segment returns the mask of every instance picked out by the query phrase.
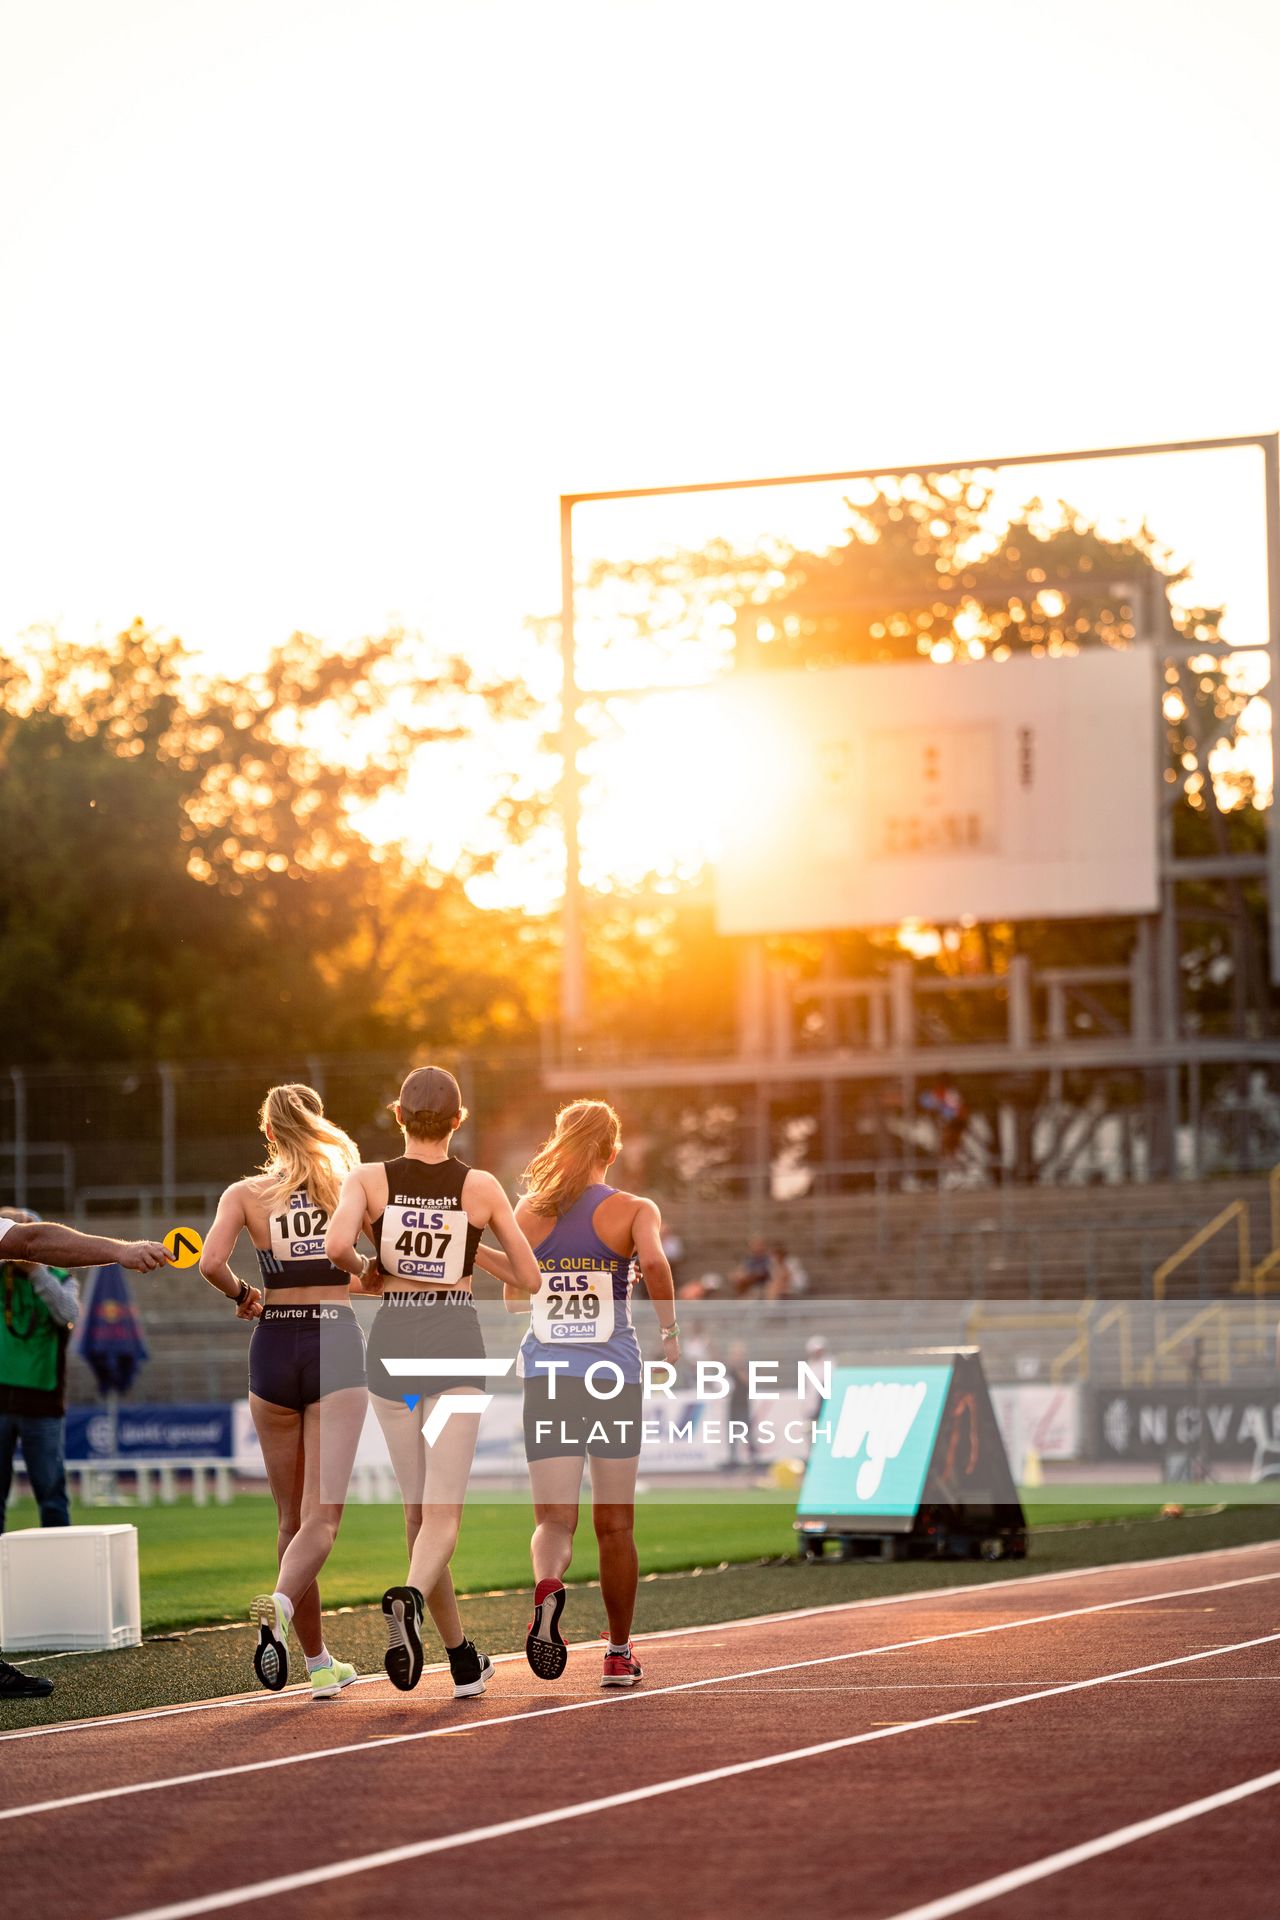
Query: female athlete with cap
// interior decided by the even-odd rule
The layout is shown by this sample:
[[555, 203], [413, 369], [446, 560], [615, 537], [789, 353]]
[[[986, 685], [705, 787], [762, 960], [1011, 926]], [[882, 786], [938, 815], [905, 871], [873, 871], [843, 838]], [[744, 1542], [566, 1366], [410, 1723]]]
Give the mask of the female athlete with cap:
[[[524, 1433], [536, 1522], [531, 1544], [535, 1580], [534, 1613], [525, 1646], [529, 1665], [544, 1680], [562, 1675], [568, 1655], [559, 1627], [577, 1523], [584, 1461], [591, 1462], [592, 1508], [609, 1634], [601, 1685], [633, 1687], [643, 1676], [630, 1639], [639, 1572], [633, 1529], [635, 1486], [642, 1435], [642, 1360], [631, 1312], [632, 1263], [637, 1264], [658, 1317], [665, 1359], [674, 1366], [680, 1354], [671, 1270], [661, 1242], [661, 1216], [654, 1201], [610, 1186], [605, 1177], [621, 1149], [620, 1118], [604, 1101], [580, 1100], [560, 1109], [552, 1135], [530, 1163], [514, 1218], [534, 1248], [542, 1279], [518, 1362], [524, 1382]], [[502, 1280], [509, 1311], [522, 1310], [505, 1258], [487, 1247], [479, 1249], [476, 1263]]]
[[[363, 1229], [375, 1248], [376, 1278], [365, 1275], [364, 1292], [385, 1289], [368, 1347], [368, 1382], [404, 1502], [409, 1563], [407, 1584], [388, 1588], [382, 1603], [389, 1638], [384, 1663], [393, 1685], [406, 1691], [416, 1686], [423, 1667], [422, 1625], [428, 1607], [448, 1655], [455, 1698], [483, 1693], [492, 1664], [464, 1636], [448, 1567], [458, 1536], [480, 1417], [472, 1410], [443, 1411], [451, 1395], [483, 1390], [485, 1347], [470, 1287], [476, 1248], [484, 1228], [491, 1227], [507, 1254], [512, 1291], [537, 1292], [542, 1276], [499, 1182], [491, 1174], [469, 1167], [450, 1153], [452, 1136], [466, 1117], [457, 1080], [444, 1069], [424, 1066], [407, 1075], [393, 1110], [404, 1135], [404, 1154], [390, 1161], [360, 1165], [348, 1175], [325, 1244], [330, 1259], [354, 1275], [360, 1261], [355, 1242]], [[429, 1446], [423, 1429], [439, 1421]]]
[[[254, 1599], [249, 1616], [260, 1628], [254, 1668], [263, 1686], [279, 1691], [288, 1679], [287, 1633], [292, 1624], [303, 1650], [314, 1699], [332, 1698], [357, 1677], [355, 1667], [334, 1659], [324, 1643], [317, 1579], [336, 1538], [367, 1405], [363, 1338], [349, 1303], [350, 1279], [325, 1257], [324, 1234], [344, 1173], [359, 1160], [356, 1143], [324, 1116], [321, 1097], [308, 1086], [289, 1084], [270, 1088], [258, 1116], [270, 1150], [262, 1171], [226, 1189], [203, 1247], [199, 1270], [216, 1288], [234, 1298], [241, 1317], [259, 1316], [249, 1347], [249, 1403], [277, 1510], [279, 1570], [276, 1591]], [[234, 1276], [228, 1263], [241, 1231], [248, 1233], [258, 1258], [262, 1292]]]

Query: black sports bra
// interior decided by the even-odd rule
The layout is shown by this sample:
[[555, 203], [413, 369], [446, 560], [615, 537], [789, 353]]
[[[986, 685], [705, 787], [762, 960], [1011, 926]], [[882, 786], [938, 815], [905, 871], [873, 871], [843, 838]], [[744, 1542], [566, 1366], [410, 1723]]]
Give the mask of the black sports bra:
[[455, 1158], [430, 1163], [404, 1155], [385, 1163], [388, 1192], [386, 1210], [372, 1225], [378, 1268], [389, 1279], [405, 1285], [450, 1290], [470, 1280], [483, 1228], [472, 1226], [462, 1205], [462, 1188], [470, 1168]]

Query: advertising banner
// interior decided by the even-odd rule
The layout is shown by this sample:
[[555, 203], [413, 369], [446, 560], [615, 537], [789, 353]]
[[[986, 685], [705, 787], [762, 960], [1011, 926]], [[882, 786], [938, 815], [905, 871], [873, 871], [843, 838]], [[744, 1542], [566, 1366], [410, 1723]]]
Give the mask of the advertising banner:
[[1076, 1383], [1060, 1386], [1037, 1382], [992, 1386], [991, 1399], [1015, 1477], [1021, 1480], [1027, 1458], [1032, 1449], [1041, 1462], [1079, 1460], [1083, 1442], [1080, 1386]]
[[1100, 1388], [1093, 1391], [1090, 1442], [1093, 1459], [1108, 1462], [1164, 1462], [1172, 1455], [1189, 1456], [1188, 1465], [1238, 1464], [1248, 1467], [1261, 1466], [1280, 1449], [1280, 1385], [1251, 1388], [1188, 1384], [1183, 1386], [1144, 1388]]
[[[233, 1455], [233, 1422], [231, 1405], [224, 1403], [122, 1406], [116, 1414], [114, 1456], [126, 1459], [231, 1459]], [[106, 1408], [98, 1406], [72, 1406], [67, 1413], [66, 1457], [70, 1462], [84, 1463], [112, 1456], [112, 1419]]]

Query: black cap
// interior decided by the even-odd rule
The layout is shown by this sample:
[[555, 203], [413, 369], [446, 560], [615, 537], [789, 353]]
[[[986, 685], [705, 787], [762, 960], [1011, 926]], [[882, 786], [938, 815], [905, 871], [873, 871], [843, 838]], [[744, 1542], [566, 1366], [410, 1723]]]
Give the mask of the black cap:
[[460, 1088], [454, 1076], [447, 1070], [434, 1066], [413, 1069], [406, 1077], [401, 1087], [398, 1099], [402, 1109], [409, 1112], [451, 1114], [461, 1110], [462, 1102]]

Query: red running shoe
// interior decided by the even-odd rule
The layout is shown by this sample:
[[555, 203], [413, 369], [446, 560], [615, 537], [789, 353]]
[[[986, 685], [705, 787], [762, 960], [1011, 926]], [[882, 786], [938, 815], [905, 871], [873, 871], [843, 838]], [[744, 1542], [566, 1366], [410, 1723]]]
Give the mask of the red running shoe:
[[566, 1597], [564, 1585], [559, 1579], [549, 1578], [539, 1582], [535, 1588], [533, 1617], [529, 1627], [526, 1642], [526, 1656], [531, 1669], [539, 1677], [550, 1682], [561, 1677], [567, 1664], [568, 1650], [559, 1631], [559, 1623]]
[[616, 1654], [606, 1650], [601, 1686], [632, 1687], [642, 1679], [642, 1667], [635, 1657], [633, 1647], [629, 1644], [626, 1654]]

